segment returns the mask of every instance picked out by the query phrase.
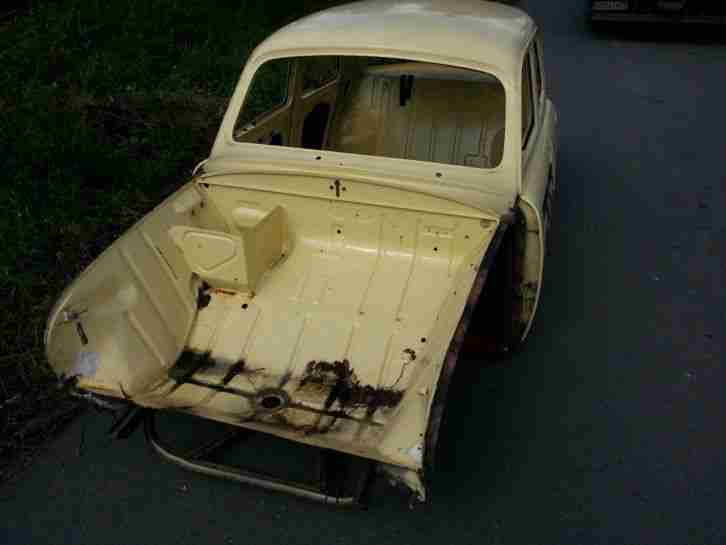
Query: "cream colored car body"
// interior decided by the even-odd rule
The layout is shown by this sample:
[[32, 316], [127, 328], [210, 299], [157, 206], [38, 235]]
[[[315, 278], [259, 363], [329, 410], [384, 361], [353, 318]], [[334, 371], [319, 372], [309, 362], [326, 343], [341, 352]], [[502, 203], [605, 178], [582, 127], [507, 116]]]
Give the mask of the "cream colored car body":
[[[517, 9], [478, 0], [360, 2], [307, 17], [275, 33], [255, 50], [239, 81], [210, 156], [193, 178], [109, 247], [63, 294], [49, 317], [46, 335], [47, 357], [59, 376], [76, 376], [78, 387], [91, 393], [127, 399], [146, 407], [178, 410], [378, 461], [389, 474], [423, 497], [425, 490], [424, 466], [436, 439], [445, 392], [459, 344], [494, 253], [490, 246], [508, 225], [518, 240], [517, 321], [521, 340], [530, 330], [541, 286], [546, 232], [546, 194], [554, 192], [556, 112], [545, 91], [541, 54], [533, 20]], [[361, 55], [399, 58], [491, 73], [503, 84], [506, 98], [505, 137], [500, 165], [489, 169], [241, 142], [234, 138], [234, 125], [254, 73], [268, 59], [313, 55]], [[534, 120], [522, 151], [522, 66], [527, 57], [537, 55], [539, 89], [533, 102]], [[176, 382], [168, 373], [182, 357], [204, 357], [207, 361], [189, 382]], [[291, 101], [291, 137], [311, 104], [300, 97]], [[344, 399], [330, 393], [342, 379], [347, 389]]]

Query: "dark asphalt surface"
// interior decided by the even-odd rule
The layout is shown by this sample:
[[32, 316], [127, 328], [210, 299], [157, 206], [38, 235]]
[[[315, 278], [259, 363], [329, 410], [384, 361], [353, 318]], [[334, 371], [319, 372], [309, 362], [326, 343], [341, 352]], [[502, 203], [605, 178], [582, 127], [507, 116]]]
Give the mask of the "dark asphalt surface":
[[726, 464], [723, 419], [726, 413], [723, 321], [726, 242], [725, 196], [726, 47], [683, 40], [645, 41], [589, 32], [584, 22], [585, 2], [574, 0], [529, 5], [543, 32], [550, 89], [561, 113], [558, 199], [552, 253], [546, 265], [546, 282], [536, 327], [524, 350], [507, 366], [484, 367], [472, 353], [460, 361], [440, 442], [439, 467], [428, 504], [410, 510], [401, 495], [383, 485], [376, 487], [376, 500], [368, 511], [339, 511], [283, 496], [191, 474], [155, 458], [138, 431], [129, 441], [113, 443], [104, 438], [109, 418], [91, 412], [76, 422], [17, 484], [0, 489], [0, 544], [170, 544], [225, 543], [348, 544], [483, 543], [560, 544], [711, 544], [726, 543]]

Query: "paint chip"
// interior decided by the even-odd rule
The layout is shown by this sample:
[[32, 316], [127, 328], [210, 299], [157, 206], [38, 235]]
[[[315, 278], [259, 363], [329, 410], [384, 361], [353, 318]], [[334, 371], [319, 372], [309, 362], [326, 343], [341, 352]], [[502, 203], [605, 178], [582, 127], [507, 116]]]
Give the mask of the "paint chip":
[[74, 366], [71, 372], [71, 376], [78, 376], [86, 378], [95, 376], [96, 373], [100, 364], [100, 354], [96, 352], [82, 351], [78, 355]]

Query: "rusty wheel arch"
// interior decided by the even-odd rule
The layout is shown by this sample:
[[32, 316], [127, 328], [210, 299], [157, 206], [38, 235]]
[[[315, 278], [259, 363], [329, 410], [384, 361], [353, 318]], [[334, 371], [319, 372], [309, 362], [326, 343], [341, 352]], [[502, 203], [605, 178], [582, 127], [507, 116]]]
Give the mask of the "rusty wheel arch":
[[435, 453], [449, 389], [457, 362], [460, 351], [466, 337], [467, 331], [490, 272], [504, 240], [512, 227], [517, 225], [518, 212], [515, 208], [502, 217], [491, 243], [480, 263], [477, 275], [445, 357], [443, 366], [437, 382], [437, 386], [431, 407], [424, 442], [424, 454], [422, 476], [427, 489], [435, 464]]

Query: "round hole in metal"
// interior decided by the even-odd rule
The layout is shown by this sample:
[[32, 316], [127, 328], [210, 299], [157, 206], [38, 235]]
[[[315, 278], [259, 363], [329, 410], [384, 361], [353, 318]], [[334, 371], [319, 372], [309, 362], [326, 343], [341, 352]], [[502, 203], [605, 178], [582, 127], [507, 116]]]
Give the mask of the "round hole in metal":
[[283, 402], [281, 398], [275, 395], [268, 395], [261, 399], [260, 404], [263, 408], [269, 410], [273, 410], [278, 408], [282, 406]]
[[281, 409], [285, 407], [289, 404], [289, 396], [284, 390], [278, 389], [267, 389], [260, 391], [257, 395], [256, 403], [259, 410], [266, 412], [273, 412]]

